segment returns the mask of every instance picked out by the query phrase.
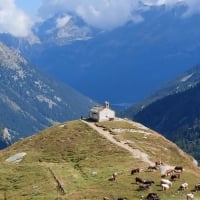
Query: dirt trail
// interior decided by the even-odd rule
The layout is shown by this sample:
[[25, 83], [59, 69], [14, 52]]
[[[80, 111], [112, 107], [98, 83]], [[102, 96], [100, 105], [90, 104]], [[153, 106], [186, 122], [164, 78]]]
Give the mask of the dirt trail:
[[94, 122], [90, 122], [83, 120], [82, 121], [87, 124], [92, 128], [98, 132], [100, 134], [106, 138], [111, 142], [130, 152], [133, 156], [134, 158], [138, 158], [142, 160], [144, 162], [148, 163], [150, 165], [154, 165], [154, 162], [150, 161], [147, 154], [140, 151], [141, 150], [134, 149], [127, 144], [127, 143], [122, 141], [118, 141], [114, 138], [112, 134], [108, 133], [110, 132], [108, 131], [103, 130], [103, 128], [99, 127], [96, 126]]

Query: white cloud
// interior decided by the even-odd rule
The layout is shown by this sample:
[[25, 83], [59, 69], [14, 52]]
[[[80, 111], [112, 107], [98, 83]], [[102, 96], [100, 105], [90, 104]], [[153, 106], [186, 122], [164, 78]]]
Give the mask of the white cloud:
[[170, 8], [181, 2], [185, 4], [188, 8], [185, 14], [186, 16], [195, 12], [200, 12], [200, 0], [44, 0], [39, 12], [42, 17], [48, 17], [52, 14], [58, 12], [66, 11], [77, 14], [87, 23], [93, 26], [103, 29], [111, 29], [119, 26], [131, 20], [136, 21], [134, 22], [139, 22], [143, 20], [142, 16], [139, 14], [138, 10], [141, 9], [142, 3], [146, 5], [157, 6], [166, 5], [167, 8]]
[[14, 0], [0, 0], [0, 33], [9, 33], [15, 36], [20, 37], [25, 37], [29, 35], [31, 31], [30, 31], [32, 24], [32, 23], [29, 17], [21, 10], [16, 7]]
[[[200, 13], [200, 0], [41, 0], [42, 2], [41, 6], [39, 10], [39, 15], [43, 18], [47, 18], [59, 12], [66, 12], [73, 13], [81, 17], [88, 24], [101, 29], [112, 29], [122, 25], [131, 20], [137, 23], [142, 21], [143, 19], [139, 11], [142, 7], [142, 3], [153, 6], [157, 6], [166, 5], [167, 8], [171, 8], [180, 2], [184, 3], [188, 7], [184, 15], [186, 17], [191, 15], [194, 13]], [[10, 33], [15, 36], [22, 37], [30, 36], [33, 23], [27, 13], [23, 11], [15, 5], [15, 0], [0, 0], [0, 33]], [[68, 20], [66, 17], [57, 21], [57, 26], [63, 26]], [[34, 2], [29, 2], [32, 3], [34, 6]]]
[[188, 6], [188, 10], [186, 11], [185, 16], [188, 16], [193, 14], [200, 13], [200, 1], [198, 0], [185, 0], [185, 2]]
[[77, 14], [79, 16], [87, 23], [93, 26], [103, 29], [111, 29], [124, 24], [125, 23], [130, 20], [141, 21], [141, 17], [139, 17], [136, 12], [135, 14], [135, 9], [137, 9], [139, 4], [139, 0], [125, 0], [127, 1], [121, 0], [50, 0], [43, 0], [43, 4], [39, 11], [40, 15], [43, 17], [50, 17], [49, 13], [53, 14], [54, 13], [59, 12], [66, 11]]

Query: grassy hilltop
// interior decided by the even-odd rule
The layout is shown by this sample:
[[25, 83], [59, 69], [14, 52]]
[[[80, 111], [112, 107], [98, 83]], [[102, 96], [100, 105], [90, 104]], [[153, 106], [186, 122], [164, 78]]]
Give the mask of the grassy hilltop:
[[[159, 185], [161, 176], [160, 171], [152, 172], [147, 171], [149, 163], [142, 161], [139, 157], [135, 158], [130, 152], [112, 143], [81, 120], [77, 120], [56, 125], [45, 130], [31, 137], [25, 139], [0, 152], [0, 199], [13, 200], [53, 200], [57, 199], [66, 200], [101, 200], [105, 196], [115, 200], [119, 197], [126, 197], [130, 200], [138, 200], [141, 194], [145, 196], [150, 192], [156, 192], [160, 196], [162, 200], [167, 200], [171, 199], [178, 200], [186, 199], [185, 195], [193, 189], [195, 184], [200, 182], [200, 169], [194, 165], [192, 158], [183, 152], [175, 145], [157, 133], [139, 124], [124, 120], [97, 123], [98, 127], [102, 127], [103, 131], [108, 130], [111, 135], [119, 142], [123, 142], [134, 149], [147, 154], [149, 159], [153, 162], [160, 160], [171, 166], [182, 165], [185, 169], [180, 179], [173, 182], [173, 186], [167, 191], [162, 191]], [[138, 186], [135, 182], [136, 176], [146, 179], [151, 179], [156, 182], [149, 190], [143, 191], [138, 191]], [[21, 162], [18, 163], [8, 162], [5, 160], [18, 153], [26, 153]], [[189, 182], [189, 188], [185, 191], [178, 192], [178, 187], [185, 182]], [[136, 175], [130, 175], [131, 168], [143, 168], [142, 172]], [[108, 181], [114, 171], [118, 173], [116, 181]], [[200, 198], [200, 191], [195, 193], [195, 198]]]

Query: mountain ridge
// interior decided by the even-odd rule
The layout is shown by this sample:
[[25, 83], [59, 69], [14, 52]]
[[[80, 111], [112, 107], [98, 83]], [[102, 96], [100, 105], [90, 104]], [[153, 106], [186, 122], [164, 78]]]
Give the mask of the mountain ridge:
[[128, 108], [121, 112], [121, 113], [123, 116], [125, 112], [126, 114], [124, 115], [131, 118], [135, 115], [149, 105], [154, 102], [167, 96], [183, 92], [196, 86], [200, 81], [199, 82], [200, 74], [200, 65], [197, 65], [165, 83], [145, 98], [139, 102], [128, 107]]
[[16, 141], [16, 140], [34, 133], [44, 128], [60, 121], [70, 120], [79, 118], [82, 115], [86, 115], [90, 107], [96, 103], [93, 100], [83, 95], [72, 88], [52, 78], [48, 75], [42, 72], [32, 65], [17, 52], [0, 43], [0, 87], [0, 106], [2, 115], [0, 117], [0, 123], [2, 127], [1, 133], [5, 127], [7, 128], [12, 136], [12, 141]]
[[199, 76], [200, 68], [197, 66], [189, 71], [170, 82], [170, 84], [166, 84], [161, 90], [156, 91], [153, 95], [149, 97], [140, 104], [134, 106], [128, 109], [127, 116], [129, 116], [135, 120], [161, 133], [166, 137], [174, 142], [187, 152], [193, 155], [199, 162], [199, 121], [200, 117], [199, 106], [199, 91], [200, 87]]

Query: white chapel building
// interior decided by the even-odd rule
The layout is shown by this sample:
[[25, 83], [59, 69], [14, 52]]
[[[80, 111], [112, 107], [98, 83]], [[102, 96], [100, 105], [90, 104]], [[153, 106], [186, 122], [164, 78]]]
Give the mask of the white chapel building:
[[98, 122], [105, 121], [113, 120], [115, 117], [115, 111], [111, 109], [110, 110], [109, 103], [108, 101], [105, 101], [103, 106], [94, 106], [91, 110], [90, 108], [89, 114], [89, 118], [93, 120]]

